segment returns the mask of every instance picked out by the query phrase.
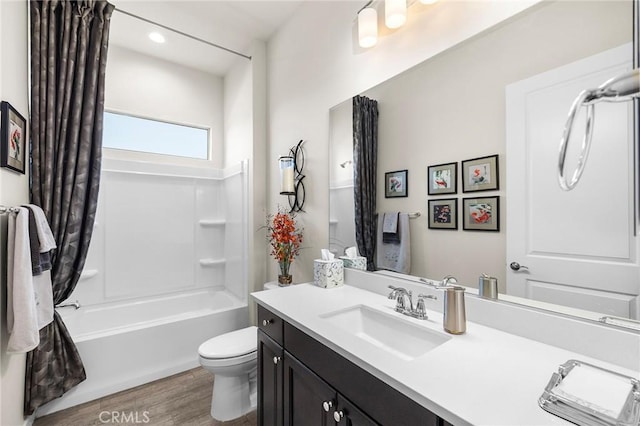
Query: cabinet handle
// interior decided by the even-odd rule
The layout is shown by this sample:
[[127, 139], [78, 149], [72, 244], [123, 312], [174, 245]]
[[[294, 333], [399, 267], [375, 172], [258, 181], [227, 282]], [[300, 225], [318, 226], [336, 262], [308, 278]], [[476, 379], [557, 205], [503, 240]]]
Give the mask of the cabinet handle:
[[344, 415], [343, 411], [334, 411], [334, 415], [333, 416], [335, 421], [339, 423], [342, 419], [344, 416]]
[[265, 319], [265, 321], [264, 319], [262, 323], [264, 327], [265, 326], [266, 326], [273, 323], [275, 321], [272, 319]]
[[329, 412], [333, 405], [332, 401], [326, 401], [324, 402], [323, 403], [323, 408], [325, 412]]
[[281, 359], [281, 357], [275, 356], [274, 356], [273, 360], [274, 364], [276, 364], [277, 365]]

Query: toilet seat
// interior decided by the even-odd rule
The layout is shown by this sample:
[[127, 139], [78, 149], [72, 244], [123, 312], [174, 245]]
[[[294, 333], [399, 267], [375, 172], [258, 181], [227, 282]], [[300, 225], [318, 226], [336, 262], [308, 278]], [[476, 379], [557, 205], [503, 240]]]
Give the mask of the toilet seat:
[[257, 358], [257, 327], [251, 326], [246, 328], [234, 331], [217, 336], [210, 339], [201, 344], [198, 350], [201, 361], [210, 366], [225, 366], [244, 363], [252, 361]]

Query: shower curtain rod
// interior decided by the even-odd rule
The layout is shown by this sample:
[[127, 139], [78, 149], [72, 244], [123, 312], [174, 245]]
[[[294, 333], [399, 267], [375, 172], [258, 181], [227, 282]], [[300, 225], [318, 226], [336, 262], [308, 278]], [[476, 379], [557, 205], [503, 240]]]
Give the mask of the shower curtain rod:
[[189, 34], [173, 28], [148, 19], [134, 14], [121, 9], [116, 7], [114, 10], [123, 14], [140, 20], [167, 30], [184, 36], [211, 46], [245, 58], [251, 60], [251, 56], [246, 55], [236, 51], [214, 43], [208, 41]]

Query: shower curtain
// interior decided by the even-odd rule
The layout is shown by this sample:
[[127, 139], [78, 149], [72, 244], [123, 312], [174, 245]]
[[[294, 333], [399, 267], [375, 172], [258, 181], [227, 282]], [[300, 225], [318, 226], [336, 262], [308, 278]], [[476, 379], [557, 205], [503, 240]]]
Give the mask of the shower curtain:
[[[52, 275], [54, 304], [59, 304], [69, 297], [78, 281], [83, 268], [90, 241], [96, 213], [101, 165], [102, 132], [104, 101], [104, 88], [110, 18], [115, 6], [101, 0], [44, 0], [30, 2], [31, 32], [31, 202], [43, 208], [59, 247], [52, 258]], [[40, 330], [40, 345], [27, 354], [24, 413], [29, 416], [38, 407], [60, 396], [87, 378], [82, 362], [75, 346], [60, 316], [55, 312], [53, 322]]]
[[354, 196], [356, 241], [360, 254], [367, 258], [367, 269], [371, 271], [375, 270], [374, 262], [376, 247], [376, 195], [377, 161], [378, 117], [377, 101], [361, 96], [354, 96], [353, 101], [353, 147], [354, 169]]

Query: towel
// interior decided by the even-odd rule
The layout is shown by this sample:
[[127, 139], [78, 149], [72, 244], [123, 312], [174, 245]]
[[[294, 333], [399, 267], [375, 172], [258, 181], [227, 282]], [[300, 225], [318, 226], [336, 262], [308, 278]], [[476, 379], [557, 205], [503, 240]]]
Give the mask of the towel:
[[400, 243], [385, 243], [383, 237], [384, 223], [384, 219], [383, 215], [379, 215], [378, 220], [377, 244], [376, 253], [376, 266], [378, 269], [389, 270], [406, 274], [410, 273], [411, 264], [410, 253], [410, 236], [409, 217], [407, 213], [400, 213], [398, 216], [397, 231]]
[[28, 227], [29, 219], [29, 211], [25, 208], [19, 206], [17, 215], [10, 214], [8, 222], [7, 279], [7, 328], [9, 335], [7, 346], [7, 353], [24, 353], [32, 350], [39, 345], [39, 332], [32, 272]]
[[400, 213], [398, 212], [392, 212], [390, 213], [384, 213], [383, 218], [382, 234], [384, 243], [400, 243], [400, 234], [398, 231], [398, 220]]
[[49, 252], [57, 247], [56, 242], [47, 220], [46, 216], [43, 210], [38, 206], [34, 204], [27, 204], [26, 206], [30, 208], [33, 213], [35, 217], [36, 223], [36, 228], [38, 233], [38, 237], [40, 242], [40, 253]]
[[[46, 216], [41, 208], [34, 204], [29, 204], [25, 206], [29, 209], [29, 231], [31, 235], [31, 218], [34, 217], [36, 235], [39, 243], [39, 268], [41, 273], [37, 275], [34, 273], [33, 284], [34, 282], [34, 294], [36, 306], [36, 312], [39, 330], [53, 321], [54, 309], [52, 283], [50, 272], [51, 267], [51, 251], [57, 247], [53, 234], [49, 226]], [[31, 252], [35, 252], [32, 247]]]

